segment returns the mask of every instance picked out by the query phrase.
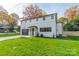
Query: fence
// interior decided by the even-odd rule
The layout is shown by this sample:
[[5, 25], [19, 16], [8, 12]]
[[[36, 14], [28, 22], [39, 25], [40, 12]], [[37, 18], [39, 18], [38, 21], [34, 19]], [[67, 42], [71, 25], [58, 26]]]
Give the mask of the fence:
[[79, 31], [64, 31], [63, 34], [65, 36], [79, 36]]

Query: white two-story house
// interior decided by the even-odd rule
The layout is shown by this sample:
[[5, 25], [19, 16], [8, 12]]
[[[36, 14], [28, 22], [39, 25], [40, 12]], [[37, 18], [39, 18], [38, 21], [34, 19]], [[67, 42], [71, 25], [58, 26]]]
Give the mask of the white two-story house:
[[62, 24], [63, 23], [57, 22], [57, 13], [52, 13], [54, 14], [50, 14], [43, 16], [41, 16], [36, 18], [23, 20], [21, 22], [21, 30], [20, 31], [21, 35], [30, 36], [37, 36], [50, 37], [57, 37], [58, 35], [62, 35], [63, 31]]

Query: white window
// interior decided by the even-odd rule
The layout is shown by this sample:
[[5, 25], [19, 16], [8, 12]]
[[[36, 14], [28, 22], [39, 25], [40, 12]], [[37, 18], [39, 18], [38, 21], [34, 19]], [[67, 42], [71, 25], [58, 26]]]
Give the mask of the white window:
[[38, 18], [35, 20], [38, 21]]
[[45, 17], [43, 17], [43, 20], [45, 20]]
[[44, 28], [40, 28], [40, 32], [51, 32], [51, 27], [46, 27]]
[[52, 14], [51, 19], [54, 19], [54, 15], [53, 16]]

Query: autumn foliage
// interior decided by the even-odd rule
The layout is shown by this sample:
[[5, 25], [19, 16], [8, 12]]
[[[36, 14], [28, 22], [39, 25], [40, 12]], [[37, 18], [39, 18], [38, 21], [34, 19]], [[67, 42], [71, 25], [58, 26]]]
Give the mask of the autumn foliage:
[[19, 21], [19, 16], [15, 13], [11, 13], [11, 16], [14, 22], [13, 21], [14, 25], [17, 25], [18, 19]]
[[6, 24], [4, 23], [8, 24], [12, 24], [14, 21], [12, 17], [11, 18], [11, 14], [10, 16], [9, 14], [4, 12], [0, 12], [0, 22], [4, 22], [2, 23]]
[[25, 8], [23, 13], [24, 17], [24, 18], [29, 19], [29, 18], [33, 18], [45, 15], [47, 13], [41, 9], [36, 5], [31, 5], [33, 4], [30, 5], [26, 7]]
[[78, 6], [74, 6], [72, 7], [67, 9], [64, 14], [65, 14], [66, 18], [68, 18], [68, 21], [72, 21], [75, 20], [76, 16], [78, 16], [79, 14], [79, 10]]
[[64, 24], [68, 22], [68, 19], [64, 17], [60, 17], [59, 20], [59, 22], [65, 23]]

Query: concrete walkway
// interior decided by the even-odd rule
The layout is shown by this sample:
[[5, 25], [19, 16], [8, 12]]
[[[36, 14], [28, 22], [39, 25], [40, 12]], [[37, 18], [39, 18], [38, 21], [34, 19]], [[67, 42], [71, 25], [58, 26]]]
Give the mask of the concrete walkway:
[[31, 36], [28, 36], [19, 35], [15, 36], [11, 36], [5, 37], [0, 37], [0, 41], [12, 39], [23, 37], [29, 38]]
[[4, 37], [0, 37], [0, 41], [5, 40], [17, 38], [22, 37], [20, 35], [18, 36], [12, 36]]

